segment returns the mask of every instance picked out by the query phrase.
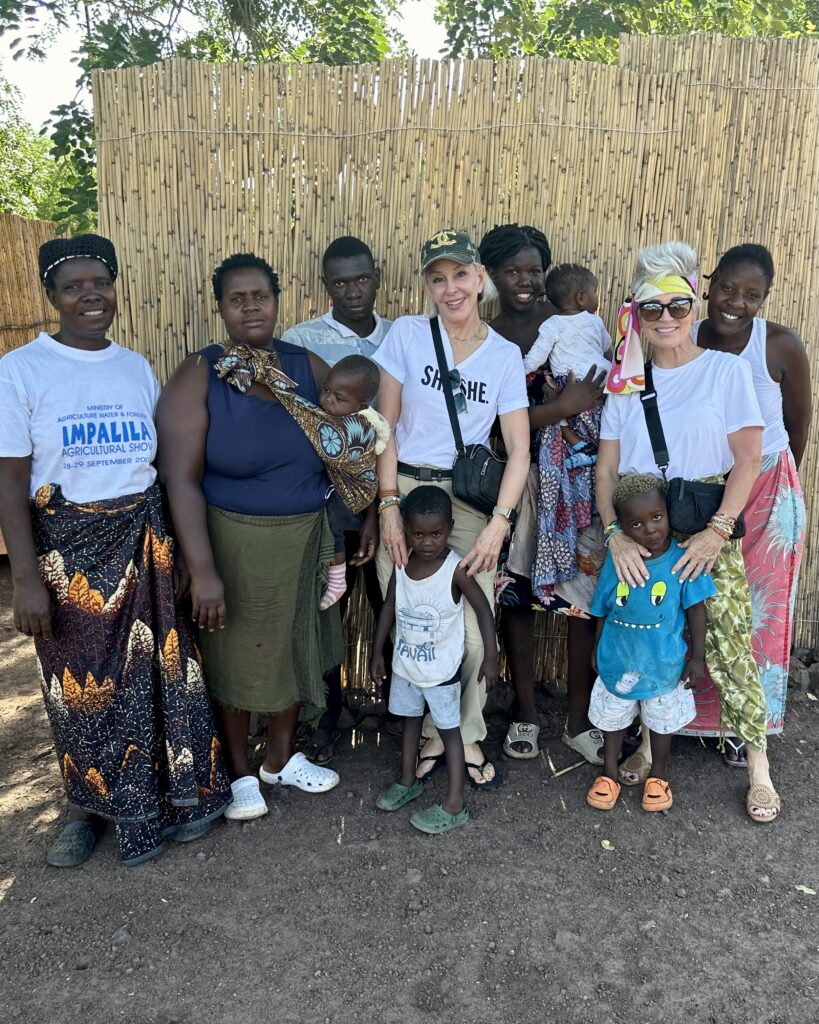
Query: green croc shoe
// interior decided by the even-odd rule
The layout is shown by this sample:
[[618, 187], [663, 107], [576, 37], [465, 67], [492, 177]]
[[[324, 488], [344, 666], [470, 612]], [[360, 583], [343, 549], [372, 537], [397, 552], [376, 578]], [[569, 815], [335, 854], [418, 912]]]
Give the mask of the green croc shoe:
[[377, 798], [376, 805], [379, 809], [390, 812], [396, 811], [422, 794], [424, 790], [423, 782], [416, 780], [409, 788], [397, 782], [385, 788]]
[[410, 823], [416, 828], [424, 833], [436, 835], [442, 834], [465, 824], [469, 819], [469, 811], [465, 806], [459, 813], [452, 815], [445, 811], [441, 804], [435, 804], [425, 810], [417, 812], [410, 817]]
[[78, 866], [88, 859], [96, 846], [99, 834], [93, 823], [87, 820], [76, 820], [69, 823], [62, 831], [48, 851], [46, 859], [49, 865], [62, 868]]

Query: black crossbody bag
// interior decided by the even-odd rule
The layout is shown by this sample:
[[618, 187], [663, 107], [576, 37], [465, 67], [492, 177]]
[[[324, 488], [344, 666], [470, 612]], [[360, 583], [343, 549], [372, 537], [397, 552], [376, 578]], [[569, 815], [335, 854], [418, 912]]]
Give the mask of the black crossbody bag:
[[[723, 499], [725, 488], [723, 484], [687, 480], [678, 477], [667, 480], [666, 473], [670, 460], [657, 402], [657, 397], [653, 382], [651, 361], [645, 365], [645, 390], [640, 396], [655, 461], [667, 486], [667, 504], [670, 524], [673, 530], [686, 534], [698, 533], [705, 529], [709, 521], [717, 512]], [[739, 539], [746, 534], [745, 518], [740, 513], [730, 539]]]
[[497, 504], [502, 477], [506, 466], [505, 460], [498, 458], [487, 446], [480, 444], [464, 445], [449, 379], [449, 368], [447, 367], [438, 317], [431, 317], [430, 323], [438, 367], [439, 376], [446, 403], [449, 419], [455, 442], [456, 454], [452, 469], [452, 488], [455, 496], [478, 511], [490, 515]]

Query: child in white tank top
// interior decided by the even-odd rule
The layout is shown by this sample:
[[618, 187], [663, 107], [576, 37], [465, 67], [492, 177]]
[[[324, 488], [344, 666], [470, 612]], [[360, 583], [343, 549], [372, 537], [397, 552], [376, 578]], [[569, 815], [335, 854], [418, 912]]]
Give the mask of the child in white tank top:
[[443, 488], [425, 485], [417, 487], [406, 497], [403, 510], [409, 558], [406, 567], [395, 567], [374, 637], [371, 675], [378, 688], [386, 677], [383, 648], [394, 624], [395, 636], [389, 703], [390, 713], [404, 718], [401, 777], [381, 792], [376, 803], [381, 810], [396, 811], [423, 793], [423, 784], [416, 776], [416, 759], [426, 704], [443, 743], [448, 767], [449, 783], [445, 801], [411, 815], [410, 822], [421, 831], [439, 835], [467, 822], [469, 815], [464, 803], [465, 755], [460, 731], [461, 667], [464, 651], [464, 597], [474, 609], [484, 645], [484, 658], [478, 674], [489, 689], [498, 679], [497, 646], [492, 608], [475, 580], [459, 567], [460, 557], [446, 546], [453, 525], [451, 500]]

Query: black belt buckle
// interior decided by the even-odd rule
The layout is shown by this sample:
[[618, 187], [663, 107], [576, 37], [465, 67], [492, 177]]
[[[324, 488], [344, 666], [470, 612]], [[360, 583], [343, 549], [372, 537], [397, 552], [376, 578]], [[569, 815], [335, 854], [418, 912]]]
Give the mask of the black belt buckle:
[[440, 478], [438, 472], [429, 467], [416, 467], [415, 472], [415, 476], [418, 481], [425, 482], [436, 481]]

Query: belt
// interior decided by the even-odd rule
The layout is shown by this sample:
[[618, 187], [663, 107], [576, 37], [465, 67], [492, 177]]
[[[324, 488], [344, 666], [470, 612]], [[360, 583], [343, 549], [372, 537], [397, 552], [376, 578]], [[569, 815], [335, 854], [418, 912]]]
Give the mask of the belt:
[[438, 482], [446, 480], [451, 480], [453, 475], [451, 470], [443, 470], [426, 467], [418, 467], [398, 461], [397, 466], [397, 470], [399, 475], [410, 477], [418, 481], [422, 481], [426, 482], [433, 481]]

